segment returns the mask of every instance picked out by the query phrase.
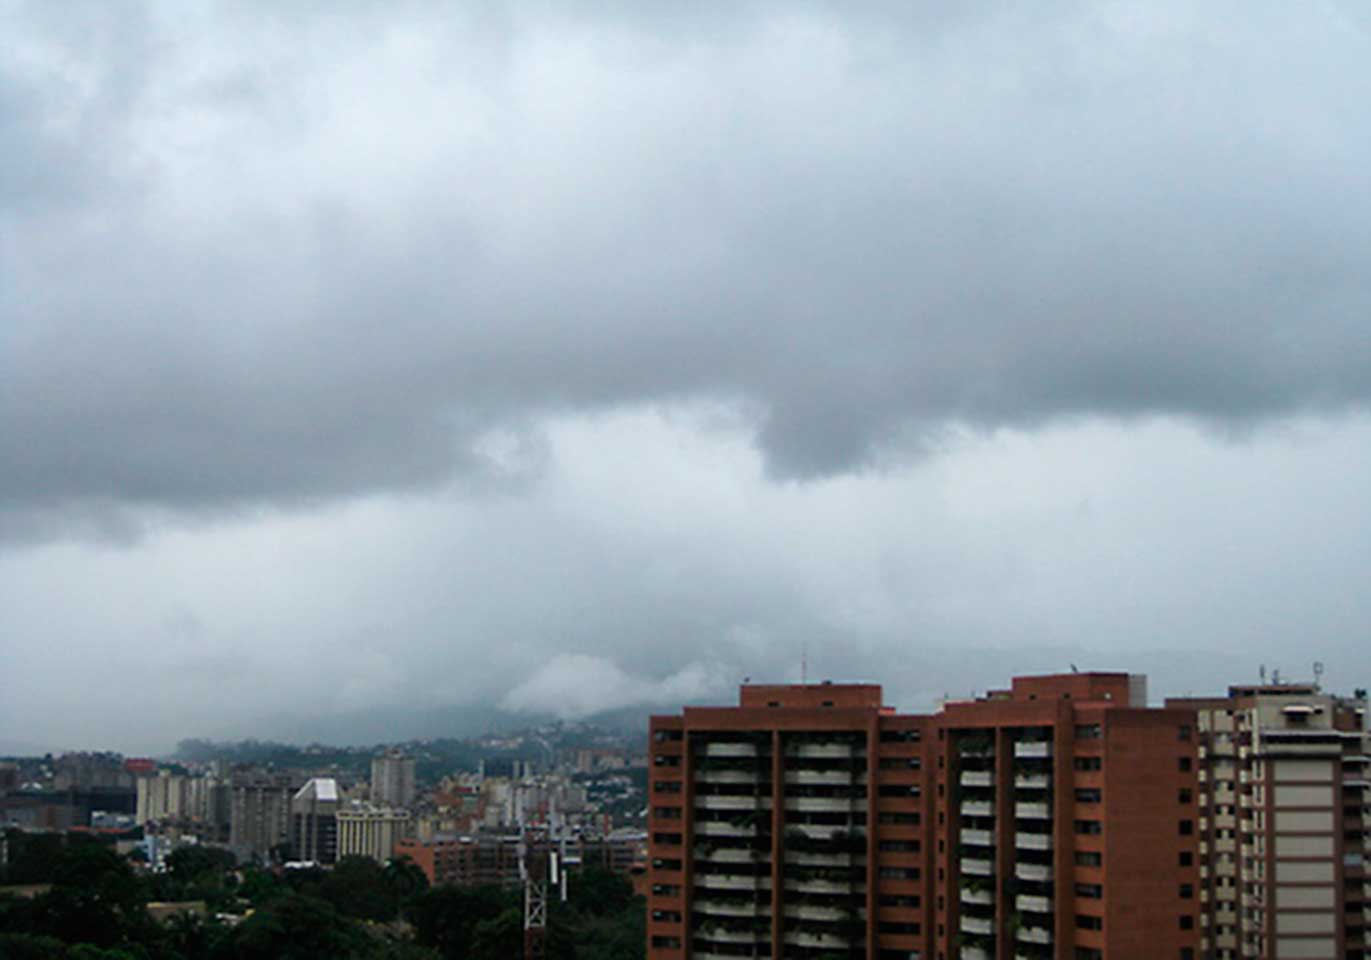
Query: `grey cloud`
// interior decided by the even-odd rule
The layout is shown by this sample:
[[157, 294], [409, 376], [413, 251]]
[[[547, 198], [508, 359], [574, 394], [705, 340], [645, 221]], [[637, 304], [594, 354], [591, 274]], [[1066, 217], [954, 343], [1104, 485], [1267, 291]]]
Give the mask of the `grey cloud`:
[[[146, 21], [24, 12], [4, 68], [25, 81], [7, 88], [0, 152], [13, 176], [0, 193], [0, 529], [45, 536], [70, 516], [115, 517], [149, 507], [194, 512], [312, 503], [502, 474], [483, 452], [492, 434], [516, 435], [533, 448], [543, 423], [557, 415], [721, 397], [748, 411], [772, 477], [828, 477], [927, 452], [949, 427], [1035, 426], [1068, 417], [1182, 415], [1229, 427], [1365, 407], [1371, 396], [1371, 219], [1368, 31], [1343, 6], [1035, 5], [1032, 14], [970, 4], [953, 16], [754, 3], [742, 14], [646, 13], [640, 5], [496, 9], [480, 18], [366, 4], [341, 15], [214, 11], [202, 35], [176, 26], [177, 7], [153, 7]], [[70, 77], [24, 65], [33, 45], [87, 58], [100, 92], [81, 102], [87, 138], [53, 143], [41, 124], [70, 94]], [[91, 170], [41, 186], [77, 145], [93, 145]]]

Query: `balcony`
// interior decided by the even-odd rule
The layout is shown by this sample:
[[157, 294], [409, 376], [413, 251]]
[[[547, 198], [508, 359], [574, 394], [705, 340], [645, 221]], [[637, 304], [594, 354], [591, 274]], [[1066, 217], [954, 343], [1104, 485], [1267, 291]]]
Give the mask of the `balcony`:
[[1047, 773], [1025, 772], [1017, 773], [1014, 779], [1014, 786], [1019, 789], [1047, 789], [1050, 784], [1050, 778]]
[[728, 900], [715, 900], [703, 898], [697, 898], [693, 904], [693, 910], [698, 913], [734, 917], [762, 917], [769, 916], [770, 910], [769, 905], [765, 905], [754, 902], [739, 902]]
[[1045, 802], [1016, 802], [1014, 809], [1016, 818], [1050, 820], [1052, 817], [1050, 805]]
[[964, 828], [960, 830], [959, 836], [961, 843], [982, 846], [989, 846], [993, 845], [994, 840], [992, 831], [987, 829]]
[[1051, 756], [1051, 743], [1046, 741], [1022, 741], [1015, 744], [1014, 755], [1019, 758], [1045, 759]]
[[714, 795], [697, 795], [696, 800], [697, 807], [705, 809], [750, 811], [770, 807], [770, 797]]
[[1051, 899], [1046, 896], [1019, 894], [1014, 901], [1017, 910], [1036, 913], [1049, 914], [1053, 913]]
[[994, 897], [993, 891], [989, 888], [972, 888], [963, 886], [960, 893], [960, 899], [963, 904], [971, 904], [988, 906], [993, 905]]
[[710, 925], [698, 930], [699, 935], [711, 941], [718, 943], [750, 944], [759, 939], [769, 939], [769, 932], [741, 929], [731, 929], [718, 925]]
[[960, 863], [961, 873], [974, 876], [993, 876], [993, 864], [990, 859], [976, 858], [963, 858]]
[[961, 814], [968, 816], [972, 816], [989, 817], [994, 815], [994, 805], [988, 801], [964, 801], [961, 805], [960, 810]]
[[708, 847], [696, 848], [695, 855], [698, 860], [707, 860], [713, 863], [752, 863], [761, 858], [761, 854], [750, 849], [730, 848], [712, 849]]
[[787, 904], [785, 908], [785, 916], [801, 920], [835, 922], [849, 919], [853, 916], [852, 911], [829, 905], [801, 904]]
[[703, 751], [704, 756], [715, 758], [754, 758], [758, 755], [757, 745], [749, 743], [723, 742], [712, 742], [705, 744]]
[[854, 752], [853, 744], [843, 743], [801, 743], [793, 750], [793, 755], [801, 758], [820, 759], [843, 759], [852, 757]]
[[1015, 865], [1015, 875], [1018, 879], [1043, 882], [1052, 881], [1052, 866], [1044, 864], [1037, 864], [1020, 862]]
[[769, 886], [766, 878], [755, 876], [735, 874], [697, 874], [695, 878], [695, 884], [712, 889], [746, 891], [754, 891]]
[[959, 782], [964, 787], [979, 787], [984, 788], [993, 787], [994, 781], [994, 776], [992, 771], [962, 771]]
[[1034, 926], [1021, 926], [1017, 932], [1016, 939], [1020, 942], [1045, 945], [1052, 943], [1051, 931], [1048, 927]]
[[961, 932], [980, 935], [991, 935], [994, 931], [994, 919], [963, 915], [960, 920]]
[[696, 769], [695, 778], [698, 782], [723, 784], [727, 783], [736, 784], [753, 784], [758, 782], [759, 777], [757, 772], [748, 770], [720, 769]]
[[806, 879], [795, 879], [787, 878], [784, 883], [785, 889], [802, 893], [829, 894], [849, 894], [853, 892], [853, 881], [844, 880]]
[[1052, 849], [1052, 836], [1047, 833], [1020, 832], [1016, 835], [1015, 844], [1017, 848], [1022, 849], [1045, 851]]
[[856, 805], [859, 809], [865, 807], [865, 800], [842, 797], [790, 797], [785, 800], [786, 809], [801, 812], [848, 812]]
[[959, 960], [993, 960], [992, 954], [984, 948], [977, 946], [964, 946], [960, 948]]
[[835, 770], [791, 770], [786, 772], [785, 778], [786, 782], [801, 785], [809, 785], [848, 786], [852, 784], [854, 776], [853, 771]]
[[694, 826], [694, 832], [699, 835], [712, 836], [751, 837], [756, 836], [757, 828], [755, 824], [742, 825], [724, 821], [698, 821]]
[[792, 931], [788, 930], [785, 934], [785, 942], [797, 946], [813, 948], [828, 948], [845, 949], [850, 945], [850, 941], [845, 937], [841, 936], [836, 933], [821, 932], [814, 932], [799, 930]]

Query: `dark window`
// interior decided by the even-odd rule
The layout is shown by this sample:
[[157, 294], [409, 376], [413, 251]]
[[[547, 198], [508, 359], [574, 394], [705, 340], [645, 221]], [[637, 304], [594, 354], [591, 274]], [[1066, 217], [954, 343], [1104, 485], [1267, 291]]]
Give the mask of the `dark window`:
[[1184, 930], [1192, 930], [1194, 927], [1194, 917], [1190, 915], [1183, 915], [1179, 917], [1179, 929]]
[[1179, 866], [1188, 867], [1193, 865], [1193, 853], [1189, 851], [1182, 851], [1179, 855]]
[[1077, 788], [1075, 791], [1075, 802], [1083, 804], [1097, 804], [1101, 802], [1101, 790], [1097, 788]]
[[1178, 826], [1180, 836], [1181, 835], [1187, 836], [1193, 834], [1194, 826], [1193, 821], [1189, 820], [1180, 820]]
[[1192, 791], [1186, 788], [1181, 788], [1178, 793], [1178, 802], [1182, 804], [1187, 804], [1191, 803], [1193, 798]]
[[1079, 866], [1096, 867], [1102, 866], [1102, 853], [1097, 851], [1076, 851], [1074, 855], [1075, 864]]
[[1178, 769], [1182, 772], [1188, 772], [1191, 770], [1192, 764], [1191, 758], [1187, 757], [1180, 757], [1178, 763]]
[[1077, 771], [1087, 772], [1100, 770], [1102, 767], [1102, 758], [1097, 757], [1076, 757], [1073, 761], [1073, 768]]
[[1183, 899], [1193, 899], [1194, 893], [1193, 886], [1190, 884], [1181, 884], [1179, 888], [1179, 896]]
[[1101, 885], [1097, 884], [1077, 883], [1074, 888], [1075, 895], [1082, 898], [1091, 899], [1100, 899], [1103, 895], [1103, 889]]
[[1075, 738], [1079, 740], [1085, 740], [1100, 739], [1102, 735], [1102, 726], [1098, 723], [1091, 724], [1080, 724], [1075, 726]]
[[1081, 835], [1098, 835], [1102, 833], [1102, 825], [1100, 821], [1094, 820], [1076, 820], [1074, 823], [1074, 833]]
[[1192, 735], [1192, 729], [1190, 725], [1180, 725], [1178, 728], [1178, 739], [1184, 741], [1190, 740]]
[[1103, 917], [1087, 915], [1076, 915], [1075, 920], [1076, 927], [1080, 929], [1093, 930], [1103, 930]]

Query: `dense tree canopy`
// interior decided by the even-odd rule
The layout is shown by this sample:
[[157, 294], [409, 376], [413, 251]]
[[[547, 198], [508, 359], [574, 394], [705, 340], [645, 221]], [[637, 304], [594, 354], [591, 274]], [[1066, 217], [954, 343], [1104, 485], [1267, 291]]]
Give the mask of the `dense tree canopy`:
[[[184, 847], [169, 855], [164, 873], [142, 874], [109, 846], [87, 840], [65, 844], [34, 834], [10, 866], [30, 882], [49, 882], [53, 888], [30, 899], [0, 895], [0, 959], [24, 960], [303, 960], [326, 956], [338, 960], [519, 960], [523, 951], [522, 904], [519, 890], [490, 886], [429, 888], [421, 871], [405, 859], [383, 866], [366, 858], [346, 857], [330, 870], [315, 868], [274, 873], [251, 866], [237, 871], [231, 853], [208, 847]], [[551, 904], [546, 953], [554, 960], [636, 960], [644, 955], [644, 904], [624, 878], [599, 869], [587, 869], [573, 877], [568, 901]], [[145, 906], [152, 900], [199, 899], [214, 905], [210, 915], [181, 914], [159, 924], [150, 919]], [[248, 914], [236, 925], [215, 918], [220, 912]]]

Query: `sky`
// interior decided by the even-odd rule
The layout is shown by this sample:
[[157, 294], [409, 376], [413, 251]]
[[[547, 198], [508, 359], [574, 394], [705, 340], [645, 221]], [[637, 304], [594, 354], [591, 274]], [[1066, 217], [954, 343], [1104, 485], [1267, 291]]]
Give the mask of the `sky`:
[[1006, 684], [1013, 673], [1106, 669], [1149, 673], [1153, 700], [1256, 680], [1262, 667], [1348, 693], [1371, 679], [1371, 14], [1361, 2], [828, 3], [237, 3], [0, 1], [0, 744], [158, 752], [189, 736], [401, 740], [444, 711], [531, 711], [577, 720], [608, 709], [732, 701], [742, 680], [881, 682], [887, 703], [911, 711]]

